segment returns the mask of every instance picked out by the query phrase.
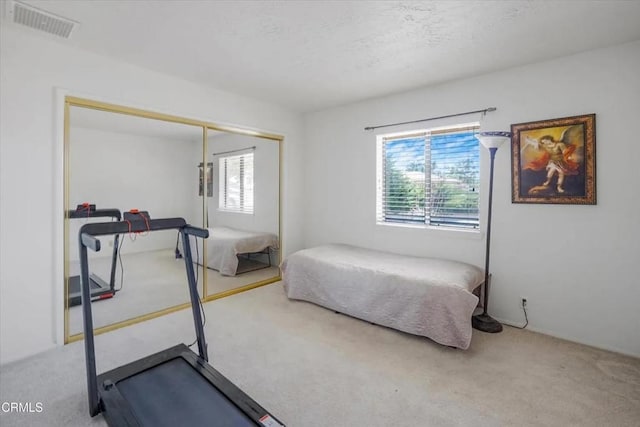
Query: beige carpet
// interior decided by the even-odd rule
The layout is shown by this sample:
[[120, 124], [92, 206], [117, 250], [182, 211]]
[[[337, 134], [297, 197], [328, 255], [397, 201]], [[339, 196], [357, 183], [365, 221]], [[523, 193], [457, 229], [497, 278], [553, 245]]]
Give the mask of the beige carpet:
[[[189, 302], [189, 297], [184, 260], [175, 258], [173, 249], [123, 254], [124, 279], [122, 288], [113, 298], [95, 302], [92, 307], [95, 328], [106, 326]], [[280, 271], [275, 266], [232, 276], [223, 276], [214, 270], [208, 270], [207, 290], [208, 296], [278, 276]], [[106, 281], [110, 278], [111, 257], [91, 259], [90, 271]], [[81, 333], [83, 329], [81, 305], [69, 308], [69, 335]], [[121, 268], [117, 263], [115, 289], [120, 289]], [[79, 263], [71, 263], [70, 268], [70, 275], [79, 275]], [[198, 271], [200, 292], [202, 295], [203, 270], [199, 266]]]
[[[320, 427], [381, 426], [640, 426], [640, 360], [619, 355], [529, 332], [506, 328], [502, 334], [491, 335], [475, 332], [470, 349], [465, 351], [443, 347], [428, 340], [366, 323], [307, 303], [288, 301], [279, 283], [205, 304], [211, 363], [289, 426]], [[0, 368], [0, 401], [43, 402], [44, 411], [39, 414], [0, 414], [0, 426], [80, 426], [105, 424], [101, 416], [91, 420], [87, 412], [82, 341]], [[193, 339], [190, 311], [181, 312], [98, 336], [96, 340], [99, 373], [180, 342], [190, 343]]]

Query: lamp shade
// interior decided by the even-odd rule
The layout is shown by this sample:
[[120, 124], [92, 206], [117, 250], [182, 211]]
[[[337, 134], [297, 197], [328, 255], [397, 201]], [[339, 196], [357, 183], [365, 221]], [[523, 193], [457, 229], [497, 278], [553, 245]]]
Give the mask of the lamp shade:
[[486, 132], [480, 132], [476, 137], [481, 143], [487, 149], [500, 147], [504, 142], [510, 140], [511, 136], [511, 133], [506, 131], [488, 131]]

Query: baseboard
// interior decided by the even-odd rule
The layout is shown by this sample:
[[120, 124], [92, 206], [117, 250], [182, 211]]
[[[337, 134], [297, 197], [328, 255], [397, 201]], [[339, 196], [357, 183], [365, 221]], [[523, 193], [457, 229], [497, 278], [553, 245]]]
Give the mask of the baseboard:
[[[573, 337], [560, 334], [547, 330], [534, 327], [529, 324], [526, 329], [526, 330], [560, 339], [574, 343], [588, 346], [596, 349], [608, 351], [627, 356], [636, 358], [640, 358], [640, 354], [635, 354], [615, 347], [603, 345], [600, 344], [582, 340]], [[504, 325], [512, 327], [521, 328], [522, 325], [505, 319], [499, 318], [494, 316], [494, 318]]]

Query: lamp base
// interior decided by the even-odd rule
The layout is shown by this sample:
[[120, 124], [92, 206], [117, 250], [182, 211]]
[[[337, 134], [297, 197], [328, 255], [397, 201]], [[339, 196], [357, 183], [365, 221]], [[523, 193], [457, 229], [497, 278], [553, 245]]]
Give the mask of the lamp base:
[[502, 324], [487, 314], [480, 314], [472, 316], [472, 327], [478, 330], [489, 333], [497, 333], [502, 332], [503, 328]]

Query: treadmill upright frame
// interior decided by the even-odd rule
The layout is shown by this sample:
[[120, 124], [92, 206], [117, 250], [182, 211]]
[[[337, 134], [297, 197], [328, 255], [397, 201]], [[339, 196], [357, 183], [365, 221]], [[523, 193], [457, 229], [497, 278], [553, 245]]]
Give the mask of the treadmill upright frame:
[[[84, 334], [89, 411], [92, 417], [102, 412], [109, 425], [118, 426], [143, 426], [145, 422], [137, 417], [134, 409], [118, 389], [118, 383], [174, 359], [179, 358], [185, 361], [204, 379], [258, 426], [284, 427], [284, 425], [230, 381], [208, 364], [208, 354], [202, 321], [199, 297], [189, 241], [191, 235], [204, 238], [208, 238], [208, 230], [187, 225], [183, 218], [153, 219], [145, 222], [125, 222], [91, 223], [83, 225], [79, 233]], [[96, 372], [95, 351], [89, 280], [87, 247], [99, 252], [101, 242], [94, 236], [163, 230], [178, 229], [183, 240], [184, 256], [199, 354], [194, 353], [183, 343], [97, 376]], [[211, 420], [211, 426], [215, 426], [216, 420]], [[208, 403], [204, 399], [203, 406]]]
[[[116, 235], [114, 239], [114, 244], [112, 254], [110, 277], [109, 284], [98, 276], [94, 274], [90, 274], [90, 279], [94, 284], [91, 294], [94, 301], [113, 297], [116, 293], [115, 285], [116, 267], [119, 248], [119, 241], [120, 235]], [[119, 209], [109, 209], [68, 210], [67, 214], [69, 219], [104, 218], [112, 218], [120, 221], [122, 217], [121, 213]], [[67, 295], [69, 307], [80, 305], [82, 301], [81, 294], [81, 283], [80, 276], [72, 276], [68, 278], [68, 291]], [[79, 283], [77, 291], [71, 289], [73, 283]]]

